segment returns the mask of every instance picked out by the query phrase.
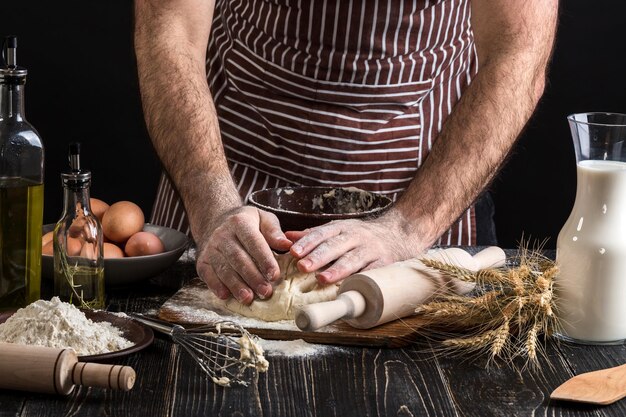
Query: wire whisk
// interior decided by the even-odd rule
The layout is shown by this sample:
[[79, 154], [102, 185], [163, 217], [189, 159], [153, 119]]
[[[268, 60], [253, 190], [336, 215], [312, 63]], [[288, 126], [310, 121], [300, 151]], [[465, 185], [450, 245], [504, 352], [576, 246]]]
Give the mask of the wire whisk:
[[257, 343], [257, 339], [239, 324], [229, 321], [216, 321], [208, 325], [188, 329], [182, 326], [147, 317], [137, 314], [132, 314], [133, 318], [157, 331], [168, 335], [190, 355], [199, 366], [216, 384], [227, 387], [237, 384], [247, 386], [261, 372], [266, 372], [269, 366], [261, 346]]

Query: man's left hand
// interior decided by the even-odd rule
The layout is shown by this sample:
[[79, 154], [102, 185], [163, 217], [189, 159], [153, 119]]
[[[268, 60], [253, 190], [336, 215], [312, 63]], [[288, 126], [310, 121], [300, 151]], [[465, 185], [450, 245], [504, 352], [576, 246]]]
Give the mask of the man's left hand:
[[293, 241], [298, 240], [289, 250], [293, 256], [300, 259], [297, 264], [299, 271], [306, 272], [319, 271], [316, 275], [319, 282], [323, 284], [334, 283], [347, 277], [359, 271], [381, 267], [388, 264], [420, 255], [428, 246], [402, 229], [400, 221], [392, 216], [385, 215], [379, 218], [370, 220], [361, 220], [353, 219], [336, 221], [300, 232], [286, 232], [287, 237]]

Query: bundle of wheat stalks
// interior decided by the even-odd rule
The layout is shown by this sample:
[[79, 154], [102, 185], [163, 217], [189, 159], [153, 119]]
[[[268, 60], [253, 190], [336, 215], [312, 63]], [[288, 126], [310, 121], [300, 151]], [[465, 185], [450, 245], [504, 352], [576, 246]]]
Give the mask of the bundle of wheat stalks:
[[431, 302], [417, 307], [416, 312], [427, 322], [431, 329], [453, 329], [455, 333], [442, 333], [448, 336], [441, 341], [444, 347], [467, 352], [485, 352], [490, 363], [493, 359], [502, 358], [511, 364], [516, 357], [526, 358], [528, 364], [536, 365], [539, 346], [538, 336], [542, 334], [550, 335], [557, 329], [557, 321], [554, 314], [553, 279], [559, 271], [554, 262], [535, 251], [521, 250], [513, 267], [484, 269], [476, 272], [443, 262], [432, 260], [422, 260], [424, 264], [452, 278], [477, 284], [474, 290], [466, 296], [448, 294], [437, 297]]

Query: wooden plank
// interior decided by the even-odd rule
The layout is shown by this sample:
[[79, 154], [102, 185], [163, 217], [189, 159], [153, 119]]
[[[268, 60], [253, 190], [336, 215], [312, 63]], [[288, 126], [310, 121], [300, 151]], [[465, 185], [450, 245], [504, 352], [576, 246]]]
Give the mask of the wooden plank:
[[0, 391], [0, 417], [14, 417], [19, 416], [23, 408], [26, 401], [26, 397], [25, 393], [20, 392], [16, 391], [8, 391]]
[[[623, 344], [615, 345], [596, 346], [576, 344], [566, 342], [562, 342], [557, 345], [558, 349], [562, 354], [571, 370], [573, 375], [577, 375], [583, 373], [616, 366], [623, 365], [626, 361], [626, 348]], [[609, 416], [626, 416], [626, 401], [622, 400], [607, 406], [594, 406]], [[569, 379], [561, 377], [557, 386]], [[559, 403], [565, 404], [564, 401]]]
[[418, 366], [413, 366], [412, 357], [400, 350], [344, 348], [331, 354], [322, 354], [305, 358], [270, 357], [270, 368], [268, 372], [260, 375], [258, 384], [245, 388], [223, 388], [210, 383], [187, 358], [181, 356], [177, 383], [172, 388], [175, 392], [171, 411], [173, 415], [197, 416], [214, 415], [233, 415], [285, 417], [290, 416], [343, 416], [442, 415], [453, 416], [457, 415], [435, 366], [425, 361]]
[[[565, 359], [552, 343], [547, 344], [545, 356], [541, 361], [541, 367], [537, 369], [528, 369], [518, 372], [503, 364], [486, 369], [485, 357], [472, 360], [467, 356], [460, 358], [452, 358], [439, 355], [437, 360], [441, 368], [443, 378], [449, 388], [453, 400], [461, 415], [492, 416], [526, 416], [531, 415], [572, 416], [610, 416], [618, 414], [607, 414], [601, 408], [577, 404], [570, 404], [551, 401], [548, 396], [561, 381], [573, 375]], [[519, 363], [520, 368], [524, 363]]]
[[[293, 329], [286, 330], [280, 327], [272, 328], [268, 326], [256, 327], [252, 324], [245, 326], [250, 332], [266, 339], [289, 340], [303, 339], [308, 342], [354, 346], [379, 347], [388, 347], [392, 348], [406, 346], [418, 338], [418, 332], [423, 323], [422, 319], [415, 317], [408, 317], [402, 320], [387, 323], [372, 329], [356, 329], [344, 323], [340, 322], [314, 332], [304, 332], [297, 329], [294, 324]], [[210, 304], [210, 291], [201, 279], [194, 279], [183, 287], [166, 302], [159, 311], [159, 318], [174, 323], [185, 325], [196, 325], [207, 324], [207, 315], [202, 312], [202, 308], [219, 311], [219, 306]]]

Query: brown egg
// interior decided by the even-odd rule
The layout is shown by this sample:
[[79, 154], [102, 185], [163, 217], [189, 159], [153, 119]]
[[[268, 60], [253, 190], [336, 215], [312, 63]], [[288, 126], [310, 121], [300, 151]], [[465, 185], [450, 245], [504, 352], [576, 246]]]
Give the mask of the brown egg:
[[51, 240], [42, 246], [42, 254], [44, 255], [48, 255], [53, 256], [53, 241]]
[[46, 246], [48, 243], [52, 242], [53, 236], [53, 232], [52, 231], [45, 233], [42, 237], [42, 246]]
[[106, 242], [103, 245], [103, 254], [105, 259], [123, 258], [125, 255], [123, 251], [119, 247], [114, 244]]
[[125, 253], [129, 256], [140, 256], [151, 255], [161, 253], [165, 250], [162, 242], [158, 236], [148, 232], [138, 232], [129, 238], [125, 246]]
[[134, 234], [142, 230], [144, 225], [145, 220], [144, 215], [140, 207], [133, 203], [128, 201], [122, 201], [112, 204], [104, 214], [102, 221], [103, 234], [109, 239], [114, 242], [120, 243], [125, 241]]
[[92, 213], [102, 222], [104, 214], [108, 209], [111, 206], [105, 202], [101, 200], [94, 198], [90, 198], [90, 205]]
[[86, 242], [81, 246], [80, 257], [92, 260], [97, 260], [95, 245], [94, 243]]
[[82, 247], [82, 243], [80, 239], [73, 238], [68, 236], [67, 241], [67, 254], [70, 256], [76, 256], [80, 254], [81, 252]]
[[[83, 249], [83, 243], [79, 238], [68, 237], [67, 244], [67, 254], [70, 256], [75, 256], [80, 255]], [[54, 232], [50, 232], [43, 236], [41, 240], [49, 239], [42, 247], [42, 254], [47, 255], [53, 255], [53, 244], [52, 233]], [[46, 236], [50, 235], [49, 238]]]

